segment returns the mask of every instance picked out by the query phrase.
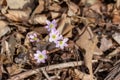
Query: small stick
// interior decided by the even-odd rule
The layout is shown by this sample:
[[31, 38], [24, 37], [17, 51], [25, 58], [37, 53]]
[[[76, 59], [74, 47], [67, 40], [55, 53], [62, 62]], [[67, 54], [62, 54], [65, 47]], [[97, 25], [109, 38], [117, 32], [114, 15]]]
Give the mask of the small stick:
[[[48, 70], [58, 69], [70, 67], [73, 67], [82, 65], [84, 62], [82, 61], [73, 61], [75, 62], [71, 62], [58, 64], [48, 66], [39, 68], [32, 70], [27, 71], [20, 74], [14, 76], [7, 80], [20, 80], [32, 75], [38, 73], [40, 70], [41, 72], [41, 68], [43, 70], [50, 71]], [[93, 60], [93, 62], [97, 62], [97, 60]]]
[[47, 80], [51, 80], [47, 73], [44, 69], [41, 68], [42, 72], [45, 76], [47, 79]]

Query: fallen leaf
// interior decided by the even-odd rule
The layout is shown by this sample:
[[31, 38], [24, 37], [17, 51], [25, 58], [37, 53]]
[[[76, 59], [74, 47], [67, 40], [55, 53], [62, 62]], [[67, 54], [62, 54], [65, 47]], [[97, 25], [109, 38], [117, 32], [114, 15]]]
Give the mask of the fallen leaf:
[[113, 46], [112, 41], [107, 39], [104, 37], [101, 39], [101, 44], [100, 48], [102, 51], [106, 51], [107, 50], [111, 47]]
[[8, 13], [6, 14], [4, 14], [7, 18], [13, 21], [20, 22], [27, 21], [29, 17], [31, 10], [29, 9], [25, 10], [27, 11], [15, 10], [8, 10]]
[[46, 28], [42, 27], [37, 27], [32, 30], [40, 34], [47, 34], [48, 32]]
[[62, 35], [67, 38], [70, 37], [68, 38], [72, 37], [72, 30], [74, 27], [74, 26], [70, 24], [66, 24], [66, 25], [63, 30]]
[[113, 24], [120, 24], [120, 12], [118, 10], [114, 10], [113, 13], [113, 19], [112, 20]]
[[95, 47], [95, 50], [93, 54], [96, 55], [102, 55], [103, 54], [102, 50], [97, 47]]
[[84, 80], [90, 80], [90, 75], [84, 73], [77, 69], [74, 69], [74, 71], [76, 75], [76, 77], [77, 77], [81, 80], [81, 79]]
[[11, 35], [11, 36], [8, 41], [8, 45], [9, 47], [10, 53], [8, 53], [8, 54], [12, 61], [13, 61], [13, 55], [15, 55], [15, 51], [16, 43], [17, 45], [16, 39], [14, 35]]
[[54, 11], [60, 11], [61, 7], [61, 6], [56, 3], [53, 4], [49, 6], [49, 10]]
[[[1, 57], [1, 61], [5, 64], [6, 63], [11, 63], [12, 61], [11, 57], [12, 55], [10, 53], [9, 45], [7, 41], [3, 41], [2, 44], [2, 49], [1, 53], [2, 53]], [[6, 54], [5, 55], [5, 53], [6, 53]]]
[[46, 23], [47, 18], [46, 15], [37, 15], [33, 18], [33, 22], [36, 24], [40, 24], [45, 25]]
[[40, 13], [44, 10], [44, 6], [45, 4], [44, 0], [39, 0], [39, 4], [32, 13], [31, 16], [31, 20], [33, 18], [35, 14]]
[[15, 64], [9, 67], [7, 67], [7, 70], [10, 75], [11, 76], [19, 73], [23, 71], [24, 70], [20, 67], [20, 63], [19, 65], [17, 64]]
[[0, 61], [0, 80], [2, 80], [2, 65]]
[[[96, 2], [95, 4], [90, 7], [90, 9], [91, 9], [96, 12], [100, 14], [101, 15], [102, 15], [101, 8], [101, 6], [104, 6], [100, 3], [102, 2]], [[89, 1], [90, 1], [91, 0], [89, 0]]]
[[57, 30], [58, 30], [60, 34], [62, 34], [66, 21], [66, 14], [63, 14], [61, 18], [59, 24], [58, 22], [58, 26]]
[[97, 3], [99, 1], [97, 0], [84, 0], [87, 2], [84, 2], [88, 5], [93, 5]]
[[120, 33], [117, 33], [116, 31], [116, 33], [112, 35], [113, 39], [120, 45]]
[[8, 25], [7, 22], [0, 20], [0, 38], [6, 34], [10, 31], [10, 28], [6, 25]]
[[60, 13], [56, 12], [51, 12], [53, 11], [50, 12], [52, 19], [54, 19], [60, 16]]
[[2, 6], [7, 6], [7, 4], [6, 0], [0, 0], [0, 8], [1, 10]]
[[[88, 67], [89, 71], [91, 78], [90, 76], [90, 80], [93, 80], [93, 76], [92, 63], [93, 54], [97, 43], [97, 38], [95, 37], [94, 36], [91, 29], [89, 28], [87, 28], [87, 29], [80, 37], [76, 42], [76, 43], [80, 48], [85, 50], [84, 61], [85, 59], [85, 65]], [[79, 30], [79, 32], [80, 32], [80, 31]]]
[[67, 4], [69, 9], [68, 10], [67, 14], [69, 15], [67, 16], [74, 16], [80, 14], [79, 10], [80, 12], [78, 5], [74, 4], [76, 3], [66, 1]]
[[22, 33], [26, 32], [28, 28], [24, 26], [20, 25], [15, 25], [21, 33]]
[[7, 2], [8, 7], [11, 9], [22, 9], [27, 7], [32, 4], [33, 7], [33, 1], [35, 0], [20, 0], [22, 1], [16, 0], [6, 0]]
[[120, 0], [115, 0], [117, 1], [116, 4], [117, 8], [120, 9]]
[[22, 39], [25, 37], [20, 33], [16, 33], [15, 36], [18, 43], [22, 43]]

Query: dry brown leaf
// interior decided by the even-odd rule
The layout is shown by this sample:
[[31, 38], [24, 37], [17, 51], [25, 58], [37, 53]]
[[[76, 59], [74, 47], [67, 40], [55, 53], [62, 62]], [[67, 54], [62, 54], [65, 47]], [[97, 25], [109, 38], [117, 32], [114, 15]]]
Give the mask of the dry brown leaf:
[[81, 79], [84, 80], [90, 80], [90, 75], [86, 74], [82, 72], [77, 69], [74, 69], [74, 71], [76, 75], [76, 77], [77, 77], [81, 80]]
[[86, 2], [85, 3], [89, 5], [93, 5], [97, 3], [99, 1], [97, 0], [86, 0]]
[[107, 50], [111, 47], [113, 46], [112, 41], [107, 39], [104, 37], [101, 39], [101, 44], [100, 48], [102, 51], [106, 51]]
[[102, 14], [101, 10], [100, 12], [101, 6], [104, 6], [100, 3], [102, 2], [97, 2], [97, 3], [91, 6], [90, 9], [91, 9], [100, 14]]
[[[84, 56], [85, 64], [88, 68], [90, 73], [91, 78], [89, 79], [92, 80], [93, 80], [93, 76], [92, 65], [92, 59], [95, 47], [96, 47], [97, 42], [97, 38], [95, 37], [94, 36], [90, 28], [88, 27], [86, 31], [85, 30], [84, 34], [82, 34], [78, 40], [76, 42], [77, 45], [81, 48], [85, 50], [86, 52]], [[94, 38], [93, 39], [93, 37], [94, 37]]]
[[72, 36], [72, 31], [70, 31], [63, 36], [66, 38], [71, 38]]
[[1, 6], [4, 0], [0, 0], [0, 4]]
[[54, 11], [60, 11], [61, 7], [61, 6], [56, 3], [52, 4], [50, 7], [49, 5], [49, 10]]
[[40, 24], [45, 25], [46, 23], [47, 18], [46, 15], [37, 15], [33, 18], [33, 22], [36, 24]]
[[39, 4], [33, 12], [31, 16], [31, 20], [32, 18], [35, 14], [40, 13], [44, 10], [44, 6], [45, 4], [44, 0], [39, 0]]
[[117, 33], [116, 31], [116, 33], [112, 35], [113, 39], [120, 45], [120, 33]]
[[87, 0], [81, 0], [79, 4], [82, 5], [80, 4], [85, 5], [86, 1]]
[[0, 38], [10, 31], [10, 28], [6, 25], [8, 25], [7, 22], [0, 20]]
[[93, 54], [96, 55], [102, 55], [103, 54], [102, 50], [101, 50], [97, 47], [95, 47], [95, 50]]
[[120, 8], [120, 0], [117, 0], [116, 5], [119, 10]]
[[35, 0], [19, 0], [21, 1], [17, 0], [6, 0], [7, 2], [8, 7], [11, 9], [22, 9], [27, 6], [27, 7], [32, 4], [33, 7], [33, 1]]
[[58, 30], [60, 34], [62, 34], [66, 21], [66, 14], [62, 14], [62, 16], [59, 23], [58, 22], [58, 26], [57, 30]]
[[95, 4], [98, 0], [81, 0], [81, 2], [80, 3], [84, 5], [90, 6]]
[[54, 19], [60, 16], [60, 13], [50, 11], [52, 12], [50, 12], [52, 19]]
[[[108, 4], [107, 7], [107, 11], [110, 12], [113, 10], [114, 6], [114, 4]], [[104, 5], [103, 7], [105, 7]]]
[[21, 43], [22, 41], [21, 40], [25, 37], [20, 33], [16, 33], [15, 36], [16, 36], [16, 40]]
[[6, 53], [6, 55], [2, 57], [4, 61], [3, 63], [11, 63], [12, 61], [11, 56], [12, 58], [12, 54], [10, 54], [9, 43], [7, 41], [3, 41], [2, 44], [2, 49], [1, 53], [4, 54], [2, 53]]
[[110, 59], [115, 56], [120, 52], [120, 47], [117, 47], [117, 48], [106, 56], [106, 58]]
[[2, 80], [2, 65], [0, 61], [0, 80]]
[[53, 1], [57, 2], [61, 2], [58, 0], [53, 0]]
[[13, 21], [21, 22], [26, 21], [28, 20], [31, 10], [29, 9], [25, 10], [27, 11], [14, 10], [8, 10], [8, 13], [6, 14], [4, 14], [7, 18]]
[[33, 29], [33, 31], [38, 32], [40, 34], [47, 34], [48, 32], [46, 28], [42, 27], [37, 27]]
[[64, 37], [72, 37], [72, 30], [74, 27], [74, 26], [70, 24], [66, 24], [66, 26], [65, 26], [63, 31], [62, 34]]
[[2, 6], [7, 6], [7, 4], [6, 0], [0, 0], [0, 10]]
[[[6, 57], [4, 61], [6, 61], [2, 63], [11, 63], [13, 60], [13, 56], [15, 53], [14, 54], [15, 51], [16, 41], [14, 36], [13, 35], [9, 37], [11, 38], [7, 41], [9, 42], [5, 41], [3, 41], [2, 44], [1, 54], [4, 55], [5, 55], [5, 57]], [[5, 53], [6, 54], [4, 54], [4, 53]]]
[[69, 9], [67, 14], [69, 15], [67, 16], [75, 16], [75, 15], [80, 13], [79, 10], [80, 12], [78, 5], [74, 4], [76, 3], [70, 2], [66, 2], [68, 6]]
[[28, 27], [27, 29], [25, 26], [18, 25], [14, 25], [18, 28], [19, 31], [23, 33], [27, 31]]
[[20, 67], [20, 63], [19, 65], [17, 64], [15, 64], [9, 67], [7, 67], [7, 70], [10, 75], [11, 76], [19, 73], [24, 70]]
[[99, 20], [98, 17], [100, 15], [96, 14], [93, 10], [86, 8], [84, 10], [84, 14], [87, 18], [82, 20], [85, 24], [94, 23], [95, 23]]
[[113, 24], [120, 24], [120, 12], [118, 10], [114, 10], [113, 13], [113, 19], [112, 20]]
[[11, 58], [12, 59], [13, 59], [13, 55], [15, 55], [15, 51], [16, 43], [17, 45], [16, 39], [14, 35], [11, 35], [8, 41], [9, 47]]

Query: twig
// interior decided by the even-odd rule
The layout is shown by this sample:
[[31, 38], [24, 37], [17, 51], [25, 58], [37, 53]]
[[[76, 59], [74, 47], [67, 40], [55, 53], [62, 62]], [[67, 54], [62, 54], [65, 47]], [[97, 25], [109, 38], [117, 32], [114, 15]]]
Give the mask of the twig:
[[59, 51], [61, 49], [56, 48], [58, 49], [54, 49], [47, 53], [48, 54], [49, 54]]
[[[39, 68], [34, 70], [30, 70], [22, 73], [14, 76], [7, 80], [18, 80], [23, 79], [34, 74], [39, 73], [37, 72], [41, 71], [41, 69], [48, 71], [51, 70], [55, 69], [59, 69], [63, 68], [72, 67], [79, 66], [83, 64], [83, 61], [73, 61], [75, 62], [71, 62], [65, 63], [57, 64], [49, 66]], [[98, 62], [95, 60], [93, 60], [93, 62]]]
[[120, 52], [120, 47], [117, 48], [112, 52], [108, 55], [107, 54], [106, 58], [112, 59], [111, 58]]
[[[51, 76], [50, 79], [53, 80], [54, 78], [58, 78], [60, 76]], [[45, 79], [43, 80], [47, 80], [49, 79]]]
[[41, 68], [42, 72], [45, 76], [47, 79], [47, 80], [51, 80], [47, 73], [44, 69]]

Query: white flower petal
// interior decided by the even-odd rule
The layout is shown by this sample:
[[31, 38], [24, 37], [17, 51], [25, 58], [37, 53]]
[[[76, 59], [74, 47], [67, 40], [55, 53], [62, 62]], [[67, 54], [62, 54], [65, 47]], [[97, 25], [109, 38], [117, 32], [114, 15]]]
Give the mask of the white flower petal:
[[45, 60], [41, 60], [42, 63], [45, 63]]
[[46, 54], [46, 50], [44, 50], [43, 49], [42, 54]]
[[41, 51], [37, 50], [36, 52], [37, 54], [41, 53]]
[[49, 25], [51, 22], [48, 20], [46, 20], [46, 23]]

